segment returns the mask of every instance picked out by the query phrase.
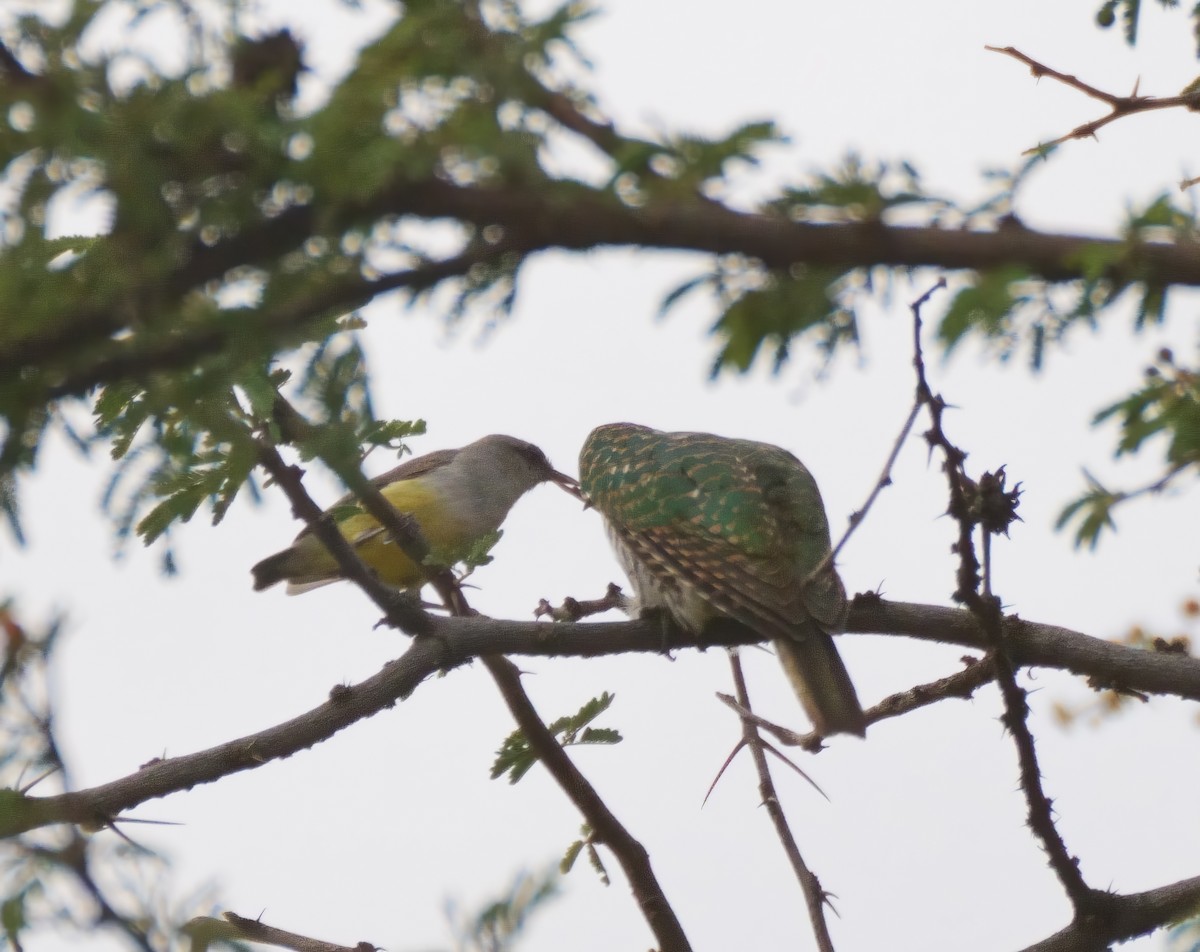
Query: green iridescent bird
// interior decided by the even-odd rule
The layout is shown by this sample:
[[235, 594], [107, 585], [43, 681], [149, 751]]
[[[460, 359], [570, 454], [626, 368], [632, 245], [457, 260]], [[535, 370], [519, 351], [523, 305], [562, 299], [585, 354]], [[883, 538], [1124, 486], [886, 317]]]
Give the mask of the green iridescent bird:
[[827, 518], [816, 483], [802, 463], [787, 451], [769, 444], [702, 433], [662, 432], [635, 424], [617, 423], [598, 427], [588, 436], [580, 455], [580, 482], [587, 501], [603, 515], [613, 547], [635, 590], [640, 610], [665, 609], [680, 626], [696, 634], [713, 618], [730, 618], [773, 640], [780, 661], [816, 730], [822, 733], [865, 733], [865, 719], [852, 683], [830, 635], [843, 627], [848, 609], [845, 589], [830, 560], [831, 543]]

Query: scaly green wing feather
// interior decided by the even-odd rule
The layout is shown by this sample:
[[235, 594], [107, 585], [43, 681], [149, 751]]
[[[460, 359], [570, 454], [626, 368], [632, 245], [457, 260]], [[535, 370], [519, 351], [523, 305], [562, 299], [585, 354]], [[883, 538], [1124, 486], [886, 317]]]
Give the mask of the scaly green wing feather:
[[770, 445], [703, 434], [666, 434], [630, 424], [615, 424], [594, 430], [580, 456], [581, 484], [588, 497], [637, 556], [666, 585], [683, 580], [721, 612], [766, 633], [797, 637], [810, 616], [826, 627], [837, 628], [845, 613], [845, 593], [831, 567], [806, 586], [805, 582], [830, 551], [829, 530], [817, 487], [810, 474], [791, 454]]

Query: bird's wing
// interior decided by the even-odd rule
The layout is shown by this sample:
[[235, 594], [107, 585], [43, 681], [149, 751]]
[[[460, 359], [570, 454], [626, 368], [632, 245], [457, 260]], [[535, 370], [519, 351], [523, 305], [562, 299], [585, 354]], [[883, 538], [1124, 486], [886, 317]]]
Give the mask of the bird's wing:
[[774, 553], [782, 555], [781, 561], [791, 566], [792, 577], [801, 584], [803, 606], [808, 614], [828, 630], [839, 630], [845, 620], [847, 605], [845, 590], [831, 560], [831, 540], [827, 516], [816, 482], [803, 464], [791, 454], [776, 447], [758, 444], [747, 463], [762, 494], [762, 504], [774, 517], [770, 522], [774, 530], [771, 539]]
[[765, 633], [795, 637], [810, 616], [824, 627], [836, 627], [844, 613], [845, 593], [831, 567], [810, 582], [807, 578], [830, 550], [828, 528], [814, 480], [792, 455], [772, 446], [687, 434], [684, 439], [657, 434], [655, 439], [622, 448], [620, 460], [589, 459], [586, 447], [580, 470], [589, 496], [632, 552], [666, 585], [683, 580], [718, 611]]
[[459, 449], [445, 449], [431, 452], [401, 463], [392, 469], [378, 476], [372, 478], [371, 482], [381, 489], [394, 482], [416, 478], [446, 465], [451, 462], [458, 453]]
[[[381, 490], [394, 483], [419, 477], [448, 464], [460, 450], [454, 449], [445, 449], [431, 452], [404, 462], [384, 473], [369, 480]], [[329, 510], [342, 510], [336, 514], [338, 523], [361, 514], [366, 515], [354, 493], [347, 493], [332, 504]], [[367, 536], [356, 535], [349, 540], [355, 544], [361, 544], [383, 529], [372, 521], [373, 528], [367, 530]], [[296, 537], [296, 542], [309, 534], [310, 530], [306, 526]]]

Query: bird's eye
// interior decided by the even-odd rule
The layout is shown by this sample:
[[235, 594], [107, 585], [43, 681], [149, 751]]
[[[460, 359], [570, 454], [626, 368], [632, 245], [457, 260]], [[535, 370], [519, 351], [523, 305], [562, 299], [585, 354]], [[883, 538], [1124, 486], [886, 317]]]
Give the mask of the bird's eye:
[[550, 463], [544, 452], [537, 447], [531, 444], [525, 444], [520, 451], [522, 456], [531, 464], [536, 467], [543, 468], [550, 468]]

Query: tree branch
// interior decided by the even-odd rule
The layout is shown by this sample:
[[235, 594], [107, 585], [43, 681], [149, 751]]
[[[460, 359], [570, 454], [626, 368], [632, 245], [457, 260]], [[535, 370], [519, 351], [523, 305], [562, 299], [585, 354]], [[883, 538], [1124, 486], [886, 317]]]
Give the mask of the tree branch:
[[1200, 877], [1195, 877], [1143, 892], [1123, 895], [1099, 892], [1093, 907], [1086, 915], [1077, 915], [1071, 925], [1052, 936], [1027, 948], [1022, 952], [1105, 952], [1114, 944], [1148, 934], [1166, 925], [1200, 914]]
[[[921, 309], [929, 294], [912, 303], [916, 400], [929, 408], [930, 426], [925, 436], [930, 448], [940, 450], [944, 458], [942, 469], [947, 479], [949, 499], [948, 512], [958, 525], [958, 537], [952, 548], [958, 555], [957, 586], [953, 596], [975, 616], [988, 641], [993, 672], [1004, 703], [1003, 723], [1013, 738], [1018, 756], [1020, 781], [1027, 805], [1027, 824], [1040, 842], [1078, 916], [1087, 915], [1097, 893], [1084, 881], [1077, 858], [1071, 855], [1053, 820], [1051, 801], [1043, 789], [1035, 741], [1029, 728], [1027, 694], [1016, 682], [1017, 665], [1005, 635], [1000, 599], [993, 593], [990, 572], [990, 538], [1006, 533], [1016, 514], [1020, 488], [1004, 493], [1003, 467], [995, 473], [984, 473], [977, 483], [968, 476], [965, 465], [967, 454], [949, 439], [941, 423], [946, 402], [929, 387], [923, 358]], [[977, 527], [982, 532], [984, 576], [979, 575], [980, 563], [975, 553], [974, 534]]]
[[[775, 790], [764, 748], [764, 743], [751, 719], [742, 717], [742, 742], [750, 751], [758, 778], [761, 798], [803, 893], [812, 929], [820, 952], [835, 952], [824, 913], [826, 894], [817, 877], [809, 868], [802, 857]], [[750, 702], [743, 670], [737, 653], [731, 653], [730, 658], [738, 704], [745, 711], [750, 712]]]
[[[597, 839], [609, 846], [625, 872], [635, 896], [662, 952], [690, 952], [691, 946], [652, 869], [645, 848], [623, 826], [571, 760], [538, 715], [521, 683], [516, 667], [501, 655], [489, 654], [482, 658], [532, 750], [597, 833]], [[411, 606], [398, 613], [395, 591], [380, 582], [340, 533], [332, 520], [312, 503], [293, 468], [286, 467], [273, 448], [260, 444], [260, 458], [293, 502], [296, 512], [336, 558], [340, 569], [371, 598], [394, 626], [429, 635], [433, 617]], [[323, 456], [371, 515], [378, 520], [398, 546], [418, 565], [423, 562], [429, 547], [412, 517], [393, 508], [370, 480], [363, 476], [356, 460], [351, 464]], [[430, 578], [451, 614], [450, 620], [485, 620], [475, 616], [449, 572], [442, 570]], [[281, 397], [277, 397], [273, 414], [285, 436], [302, 444], [312, 437], [310, 424]], [[441, 639], [436, 636], [423, 641], [441, 645]], [[454, 664], [441, 664], [443, 671]]]
[[1074, 139], [1094, 138], [1099, 129], [1123, 117], [1147, 111], [1171, 108], [1185, 108], [1194, 111], [1200, 104], [1200, 92], [1194, 91], [1171, 97], [1138, 96], [1136, 84], [1133, 93], [1127, 96], [1108, 93], [1090, 85], [1069, 74], [1065, 74], [1044, 65], [1012, 47], [985, 46], [986, 50], [1006, 55], [1026, 64], [1036, 78], [1048, 76], [1108, 105], [1110, 109], [1109, 115], [1080, 125], [1066, 134], [1032, 149], [1026, 150], [1026, 154], [1032, 154]]
[[[327, 739], [357, 721], [391, 707], [411, 693], [428, 677], [488, 654], [554, 657], [593, 657], [634, 652], [659, 654], [662, 650], [755, 644], [762, 639], [740, 625], [713, 626], [705, 630], [703, 647], [691, 634], [664, 628], [655, 620], [563, 625], [479, 618], [429, 617], [429, 637], [417, 639], [401, 657], [358, 685], [335, 685], [327, 702], [289, 721], [203, 751], [149, 762], [134, 774], [93, 788], [47, 797], [13, 797], [0, 813], [0, 839], [53, 823], [76, 823], [101, 827], [138, 804], [295, 754]], [[1172, 653], [1158, 653], [1103, 641], [1067, 629], [1010, 618], [1005, 620], [1005, 636], [1017, 665], [1059, 668], [1122, 688], [1200, 700], [1200, 659]], [[849, 632], [895, 634], [985, 649], [987, 641], [971, 613], [961, 609], [885, 601], [874, 596], [856, 598], [846, 626]]]
[[[526, 254], [552, 249], [586, 251], [608, 246], [653, 248], [754, 256], [771, 268], [785, 268], [798, 262], [842, 268], [935, 266], [946, 269], [984, 270], [1015, 264], [1051, 282], [1096, 278], [1082, 262], [1098, 260], [1089, 250], [1110, 261], [1103, 275], [1118, 285], [1137, 280], [1200, 287], [1200, 257], [1191, 243], [1153, 243], [1041, 232], [1018, 226], [989, 231], [893, 226], [879, 221], [823, 224], [790, 221], [782, 216], [739, 212], [708, 201], [652, 201], [633, 209], [608, 194], [571, 182], [518, 186], [457, 185], [434, 178], [399, 181], [364, 207], [342, 209], [347, 220], [367, 216], [413, 215], [428, 219], [450, 218], [478, 226], [501, 225], [513, 247]], [[292, 208], [274, 218], [246, 225], [237, 236], [210, 248], [197, 241], [184, 257], [186, 264], [162, 281], [161, 306], [240, 265], [267, 262], [294, 249], [301, 240], [328, 223], [327, 211], [305, 206]], [[37, 334], [9, 341], [0, 355], [0, 376], [82, 353], [124, 326], [127, 309], [109, 305], [63, 315], [56, 332], [42, 327]], [[459, 273], [467, 255], [372, 282], [349, 281], [332, 286], [322, 296], [322, 309], [354, 308], [392, 286], [419, 286]], [[266, 321], [277, 332], [303, 322], [315, 311], [303, 306], [281, 309]], [[80, 367], [55, 392], [76, 393], [104, 380]], [[165, 342], [163, 361], [181, 360], [183, 351]], [[191, 334], [203, 349], [214, 330], [206, 327]], [[110, 373], [122, 370], [122, 364], [115, 358]]]
[[1089, 249], [1109, 251], [1113, 262], [1104, 275], [1118, 283], [1150, 276], [1158, 283], [1200, 285], [1200, 263], [1192, 245], [1109, 240], [1073, 235], [1053, 234], [1020, 227], [989, 231], [893, 226], [877, 221], [825, 224], [790, 221], [781, 216], [740, 212], [706, 202], [652, 200], [634, 209], [610, 196], [571, 182], [556, 183], [556, 187], [461, 186], [438, 180], [417, 183], [399, 182], [378, 199], [389, 211], [430, 217], [449, 217], [479, 225], [500, 224], [532, 249], [590, 250], [604, 245], [645, 247], [754, 256], [771, 268], [784, 268], [798, 262], [844, 268], [884, 266], [979, 270], [1017, 264], [1050, 281], [1067, 281], [1096, 276], [1085, 271], [1083, 252]]
[[[331, 312], [351, 310], [393, 290], [422, 291], [452, 277], [463, 275], [476, 265], [513, 252], [511, 247], [481, 246], [452, 257], [372, 279], [353, 277], [329, 284], [316, 293], [272, 307], [245, 309], [245, 313], [227, 312], [225, 321], [207, 323], [145, 344], [137, 336], [113, 342], [112, 352], [66, 375], [48, 391], [47, 399], [81, 395], [112, 379], [138, 378], [154, 372], [193, 367], [205, 357], [223, 352], [233, 340], [266, 333], [276, 339], [286, 333], [302, 333], [306, 325], [322, 320]], [[79, 336], [74, 324], [57, 335], [46, 335], [38, 341], [18, 342], [18, 351], [40, 353], [39, 361], [95, 346], [88, 335]], [[97, 321], [97, 332], [112, 333], [104, 321]]]
[[644, 917], [654, 934], [661, 952], [689, 952], [691, 946], [651, 867], [648, 853], [639, 841], [630, 834], [571, 760], [537, 713], [522, 686], [518, 669], [507, 658], [495, 654], [483, 656], [483, 661], [500, 689], [504, 699], [531, 748], [562, 789], [587, 820], [595, 835], [595, 841], [603, 843], [611, 849], [623, 869]]
[[[868, 726], [950, 698], [969, 699], [978, 688], [995, 678], [990, 659], [977, 659], [969, 656], [962, 659], [966, 667], [962, 670], [933, 682], [917, 685], [905, 691], [892, 694], [864, 712], [864, 722]], [[718, 693], [718, 698], [756, 726], [770, 733], [784, 745], [795, 746], [814, 753], [823, 749], [827, 736], [813, 730], [803, 733], [794, 731], [754, 714], [729, 695]]]
[[[1015, 662], [1024, 667], [1049, 667], [1085, 677], [1093, 688], [1129, 689], [1145, 693], [1171, 695], [1200, 702], [1200, 659], [1175, 653], [1132, 648], [1053, 625], [1024, 620], [1013, 614], [1003, 618], [1004, 635]], [[987, 650], [988, 644], [971, 612], [953, 608], [886, 601], [873, 595], [856, 596], [847, 625], [847, 632], [906, 635], [915, 638]]]
[[227, 911], [219, 919], [205, 916], [195, 917], [184, 925], [181, 931], [191, 939], [191, 952], [203, 952], [214, 942], [232, 943], [238, 941], [268, 944], [299, 952], [376, 952], [378, 947], [369, 942], [360, 942], [353, 946], [347, 946], [316, 939], [270, 926], [256, 919], [249, 919]]
[[[301, 469], [286, 464], [275, 448], [261, 441], [255, 441], [259, 461], [289, 498], [295, 514], [319, 540], [336, 562], [340, 573], [359, 587], [383, 612], [389, 625], [410, 634], [422, 634], [428, 631], [430, 617], [405, 593], [383, 583], [359, 557], [356, 550], [338, 529], [332, 517], [320, 509], [304, 489]], [[363, 493], [360, 499], [372, 514], [379, 508], [384, 518], [379, 520], [388, 529], [396, 543], [406, 550], [424, 547], [424, 540], [417, 546], [412, 533], [420, 534], [410, 524], [412, 520], [391, 508], [372, 484], [374, 495], [369, 504], [364, 500], [368, 494], [362, 485], [354, 485], [354, 491]], [[288, 418], [293, 427], [299, 425], [301, 417], [280, 398], [279, 403], [291, 410], [293, 417]], [[348, 484], [361, 482], [370, 485], [359, 471], [359, 480], [345, 480]], [[343, 469], [331, 464], [340, 477]]]

